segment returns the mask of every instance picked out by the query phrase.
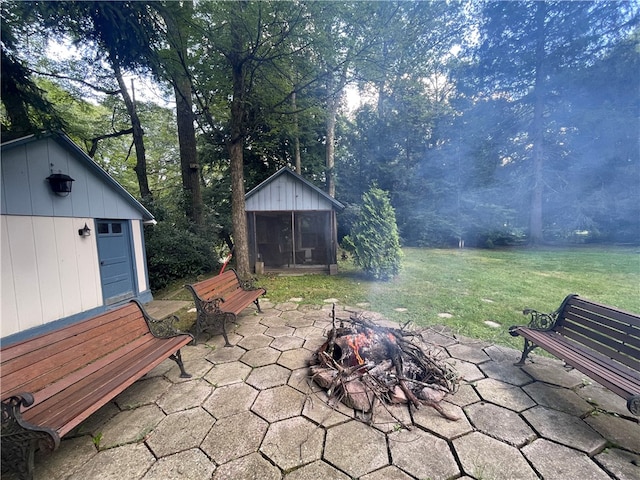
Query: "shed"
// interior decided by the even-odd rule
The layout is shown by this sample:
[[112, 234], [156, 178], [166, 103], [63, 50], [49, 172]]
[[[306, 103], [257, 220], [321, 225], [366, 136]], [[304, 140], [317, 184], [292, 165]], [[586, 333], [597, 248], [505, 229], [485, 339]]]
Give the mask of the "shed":
[[324, 271], [330, 273], [337, 273], [337, 235], [336, 212], [345, 208], [342, 204], [305, 179], [285, 166], [245, 195], [251, 265], [259, 271], [263, 266], [266, 271]]
[[155, 223], [152, 214], [86, 154], [68, 137], [60, 132], [25, 137], [1, 144], [1, 187], [0, 210], [1, 302], [0, 342], [7, 344], [84, 319], [106, 310], [112, 305], [132, 299], [148, 302], [153, 298], [149, 286], [143, 231], [143, 223]]

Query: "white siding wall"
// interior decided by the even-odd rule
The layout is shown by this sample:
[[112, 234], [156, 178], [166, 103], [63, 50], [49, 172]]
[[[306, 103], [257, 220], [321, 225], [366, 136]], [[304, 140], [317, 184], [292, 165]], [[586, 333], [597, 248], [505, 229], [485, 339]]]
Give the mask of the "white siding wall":
[[135, 220], [131, 222], [133, 240], [135, 269], [137, 274], [137, 278], [138, 292], [145, 292], [149, 287], [147, 283], [146, 266], [146, 258], [142, 240], [143, 239], [142, 222]]
[[94, 235], [80, 238], [77, 231], [86, 223], [93, 228], [93, 218], [45, 217], [2, 215], [0, 226], [0, 254], [2, 281], [0, 288], [1, 304], [0, 337], [12, 334], [103, 305], [96, 239]]

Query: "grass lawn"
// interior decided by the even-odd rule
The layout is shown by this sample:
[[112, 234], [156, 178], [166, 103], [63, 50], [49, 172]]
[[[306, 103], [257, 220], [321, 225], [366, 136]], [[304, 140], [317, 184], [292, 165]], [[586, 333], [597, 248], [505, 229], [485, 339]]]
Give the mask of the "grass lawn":
[[[527, 318], [520, 313], [524, 307], [548, 312], [553, 311], [567, 294], [576, 293], [587, 298], [634, 312], [640, 312], [640, 248], [575, 247], [571, 248], [510, 249], [498, 250], [405, 248], [402, 273], [390, 282], [377, 282], [366, 280], [350, 261], [340, 262], [338, 275], [275, 276], [269, 275], [261, 276], [257, 283], [267, 288], [269, 300], [276, 303], [300, 296], [306, 304], [322, 304], [324, 299], [337, 298], [339, 304], [353, 306], [367, 302], [366, 309], [378, 312], [389, 318], [403, 323], [409, 321], [421, 326], [445, 325], [462, 335], [521, 348], [521, 339], [512, 339], [507, 332], [509, 325], [526, 323]], [[487, 325], [486, 320], [498, 324], [498, 328]]]

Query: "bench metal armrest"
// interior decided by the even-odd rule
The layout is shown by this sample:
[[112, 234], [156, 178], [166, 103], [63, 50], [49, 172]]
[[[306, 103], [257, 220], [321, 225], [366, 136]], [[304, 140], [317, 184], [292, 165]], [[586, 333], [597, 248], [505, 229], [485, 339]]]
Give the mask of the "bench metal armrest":
[[[36, 444], [51, 451], [57, 449], [60, 443], [60, 436], [52, 429], [31, 424], [22, 417], [21, 410], [34, 404], [34, 398], [31, 393], [21, 392], [1, 401], [1, 429], [3, 466], [8, 457], [13, 457], [12, 467], [19, 469], [25, 460], [29, 460], [27, 452], [30, 448], [35, 448]], [[29, 467], [33, 470], [33, 463]]]
[[532, 309], [523, 309], [523, 315], [529, 315], [530, 319], [528, 324], [528, 328], [543, 331], [548, 331], [554, 329], [558, 320], [559, 312], [557, 311], [550, 313], [539, 312], [539, 311]]
[[222, 297], [216, 297], [206, 300], [200, 299], [199, 306], [203, 313], [207, 314], [218, 314], [222, 313], [222, 309], [220, 308], [221, 304], [225, 302], [225, 299]]
[[244, 290], [247, 291], [264, 290], [265, 295], [267, 290], [263, 288], [256, 285], [257, 278], [250, 278], [248, 279], [244, 279], [242, 280], [238, 279], [240, 287]]
[[141, 303], [134, 299], [130, 301], [137, 303], [141, 310], [151, 333], [152, 333], [154, 337], [161, 338], [169, 338], [184, 335], [194, 336], [189, 333], [180, 331], [174, 326], [180, 319], [175, 315], [170, 315], [161, 319], [157, 319], [148, 314]]

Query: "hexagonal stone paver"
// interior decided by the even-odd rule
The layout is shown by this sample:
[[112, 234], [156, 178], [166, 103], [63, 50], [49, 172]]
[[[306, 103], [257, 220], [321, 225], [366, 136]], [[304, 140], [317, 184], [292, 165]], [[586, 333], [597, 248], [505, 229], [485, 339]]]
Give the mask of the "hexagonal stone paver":
[[296, 349], [302, 347], [305, 341], [305, 340], [299, 337], [295, 336], [281, 336], [274, 338], [270, 345], [271, 347], [281, 351], [284, 351]]
[[484, 374], [479, 369], [475, 364], [461, 360], [452, 358], [450, 359], [446, 359], [447, 363], [453, 366], [454, 370], [456, 370], [459, 375], [464, 381], [469, 382], [473, 382], [485, 378]]
[[282, 352], [270, 347], [261, 347], [249, 351], [241, 357], [241, 361], [252, 367], [260, 367], [275, 363], [282, 353]]
[[485, 478], [495, 480], [537, 480], [538, 477], [517, 449], [479, 432], [474, 432], [453, 440], [453, 445], [465, 473], [475, 478]]
[[539, 439], [528, 445], [522, 448], [522, 452], [535, 468], [542, 476], [546, 480], [564, 480], [570, 478], [596, 480], [607, 480], [611, 478], [605, 473], [586, 455], [575, 450], [549, 441], [545, 439]]
[[199, 406], [212, 392], [214, 388], [211, 384], [206, 381], [201, 379], [172, 385], [170, 389], [156, 402], [162, 409], [165, 413], [169, 414], [177, 411], [190, 409]]
[[270, 422], [273, 422], [300, 415], [306, 398], [302, 393], [287, 385], [280, 386], [260, 391], [251, 409], [255, 413]]
[[389, 441], [392, 463], [417, 478], [446, 479], [452, 478], [460, 473], [455, 459], [446, 441], [419, 429], [415, 429], [411, 431], [406, 430], [396, 431], [389, 435]]
[[286, 326], [287, 320], [278, 316], [264, 316], [260, 321], [261, 324], [266, 326], [269, 327], [277, 327]]
[[69, 480], [79, 480], [94, 479], [115, 480], [124, 478], [122, 472], [126, 472], [128, 478], [140, 478], [151, 466], [155, 461], [154, 456], [143, 443], [135, 443], [105, 450], [92, 457], [88, 462], [80, 467], [74, 474], [69, 477]]
[[350, 421], [350, 422], [332, 427], [327, 430], [324, 454], [325, 459], [352, 477], [359, 477], [383, 467], [389, 464], [385, 435], [363, 423], [358, 421]]
[[154, 430], [148, 437], [147, 443], [156, 457], [162, 457], [182, 451], [186, 449], [197, 448], [210, 430], [216, 420], [202, 408], [197, 407], [190, 410], [182, 411], [168, 415]]
[[381, 402], [375, 402], [373, 410], [370, 425], [384, 433], [387, 433], [411, 425], [412, 421], [408, 405], [404, 404], [384, 404]]
[[258, 394], [257, 390], [246, 384], [242, 383], [238, 383], [215, 389], [211, 395], [201, 406], [217, 419], [226, 417], [249, 411], [254, 401]]
[[360, 480], [412, 480], [413, 478], [408, 475], [401, 470], [394, 466], [388, 466], [374, 472], [366, 475], [360, 478]]
[[349, 421], [353, 415], [353, 410], [347, 407], [341, 402], [332, 407], [326, 404], [328, 399], [324, 390], [311, 395], [307, 396], [302, 413], [304, 416], [325, 427], [328, 427]]
[[476, 391], [479, 393], [483, 400], [488, 401], [517, 412], [520, 412], [537, 405], [520, 387], [494, 379], [488, 378], [477, 382], [475, 386]]
[[291, 374], [291, 370], [275, 364], [264, 366], [253, 369], [246, 381], [250, 385], [259, 389], [264, 389], [286, 384]]
[[244, 412], [239, 414], [223, 418], [217, 421], [204, 440], [201, 445], [202, 450], [213, 459], [216, 463], [221, 464], [244, 456], [257, 451], [268, 427], [267, 423], [256, 415], [250, 412]]
[[277, 363], [289, 369], [293, 370], [307, 366], [312, 355], [307, 349], [301, 348], [293, 350], [289, 350], [282, 352], [280, 356], [277, 361]]
[[[239, 346], [246, 348], [254, 348], [250, 347], [252, 340], [250, 339], [254, 336], [258, 337], [262, 336], [268, 328], [264, 325], [253, 321], [250, 323], [245, 323], [238, 326], [235, 330], [236, 333], [244, 337], [246, 337], [238, 342]], [[247, 343], [243, 343], [246, 339]], [[264, 346], [263, 344], [258, 346]]]
[[301, 417], [295, 417], [271, 424], [259, 450], [284, 471], [319, 460], [321, 458], [324, 439], [324, 430], [314, 425], [308, 420]]
[[465, 410], [472, 424], [479, 430], [484, 433], [495, 437], [502, 441], [518, 447], [522, 446], [536, 438], [536, 434], [522, 419], [517, 413], [499, 406], [488, 403], [481, 402], [465, 407]]
[[584, 400], [574, 392], [568, 389], [546, 384], [541, 382], [536, 382], [522, 387], [525, 392], [536, 401], [538, 405], [544, 406], [558, 410], [581, 417], [594, 410], [594, 407]]
[[316, 480], [320, 479], [327, 480], [351, 480], [348, 476], [333, 467], [322, 461], [316, 461], [312, 463], [299, 468], [284, 476], [284, 480]]
[[212, 480], [227, 480], [231, 479], [236, 480], [281, 480], [281, 475], [280, 470], [256, 452], [238, 459], [229, 462], [218, 467], [214, 473]]
[[[35, 454], [35, 465], [34, 480], [55, 480], [68, 478], [79, 466], [84, 464], [97, 454], [97, 452], [91, 436], [85, 436], [70, 438], [62, 440], [59, 447], [54, 453], [44, 450], [38, 450]], [[11, 479], [15, 478], [8, 472], [2, 472], [3, 478]]]
[[480, 364], [479, 367], [487, 377], [518, 386], [521, 386], [532, 382], [532, 378], [528, 375], [520, 368], [513, 365], [513, 363], [491, 361]]
[[477, 402], [481, 400], [480, 398], [474, 389], [470, 384], [461, 384], [459, 387], [457, 392], [453, 395], [449, 395], [446, 397], [446, 401], [461, 407]]
[[259, 349], [263, 347], [267, 347], [273, 339], [266, 335], [254, 335], [245, 337], [239, 341], [237, 345], [247, 350]]
[[586, 453], [590, 456], [602, 450], [606, 443], [605, 439], [601, 436], [581, 419], [577, 417], [555, 410], [541, 406], [537, 406], [522, 413], [524, 417], [540, 436], [582, 451]]
[[427, 406], [423, 406], [418, 410], [413, 410], [413, 422], [423, 428], [449, 440], [473, 431], [473, 428], [469, 422], [462, 409], [458, 406], [442, 401], [441, 406], [447, 413], [459, 418], [455, 422], [444, 417], [433, 408]]
[[99, 447], [102, 449], [110, 448], [116, 446], [139, 441], [152, 431], [161, 420], [165, 418], [165, 415], [157, 405], [153, 404], [140, 407], [132, 410], [122, 411], [106, 423], [103, 427]]
[[251, 372], [251, 367], [239, 361], [235, 361], [233, 362], [216, 365], [205, 375], [204, 379], [216, 387], [220, 387], [236, 383], [243, 382]]
[[327, 339], [324, 333], [322, 335], [314, 336], [309, 337], [304, 340], [303, 348], [313, 352], [317, 351], [320, 347], [326, 343]]
[[477, 364], [487, 361], [491, 358], [483, 351], [480, 345], [476, 346], [475, 345], [455, 344], [447, 347], [447, 350], [452, 357], [458, 359]]
[[169, 389], [173, 384], [163, 377], [155, 377], [148, 379], [137, 381], [114, 399], [119, 408], [123, 410], [135, 408], [143, 405], [153, 403]]
[[586, 418], [585, 422], [607, 439], [617, 446], [628, 450], [640, 455], [640, 424], [632, 420], [628, 420], [623, 418], [605, 414], [602, 414]]
[[596, 383], [582, 386], [581, 388], [576, 389], [576, 393], [582, 398], [589, 403], [604, 411], [615, 413], [624, 416], [628, 415], [629, 412], [626, 406], [626, 402], [625, 400], [604, 387]]
[[215, 464], [213, 464], [201, 450], [196, 448], [185, 451], [159, 459], [144, 476], [141, 480], [165, 480], [169, 479], [180, 480], [201, 479], [210, 478], [215, 468]]
[[562, 366], [560, 362], [556, 364], [526, 364], [521, 368], [535, 379], [546, 383], [567, 388], [574, 388], [582, 385], [587, 377], [577, 370], [573, 369], [567, 370]]
[[288, 326], [273, 326], [275, 327], [270, 327], [265, 331], [265, 335], [267, 335], [276, 338], [276, 337], [289, 336], [293, 335], [295, 328]]
[[239, 360], [247, 351], [237, 346], [233, 346], [231, 347], [218, 347], [213, 350], [213, 352], [206, 356], [206, 359], [214, 364], [227, 363]]
[[640, 456], [626, 451], [615, 448], [609, 448], [596, 456], [595, 459], [609, 471], [615, 475], [618, 480], [637, 480], [640, 476]]

